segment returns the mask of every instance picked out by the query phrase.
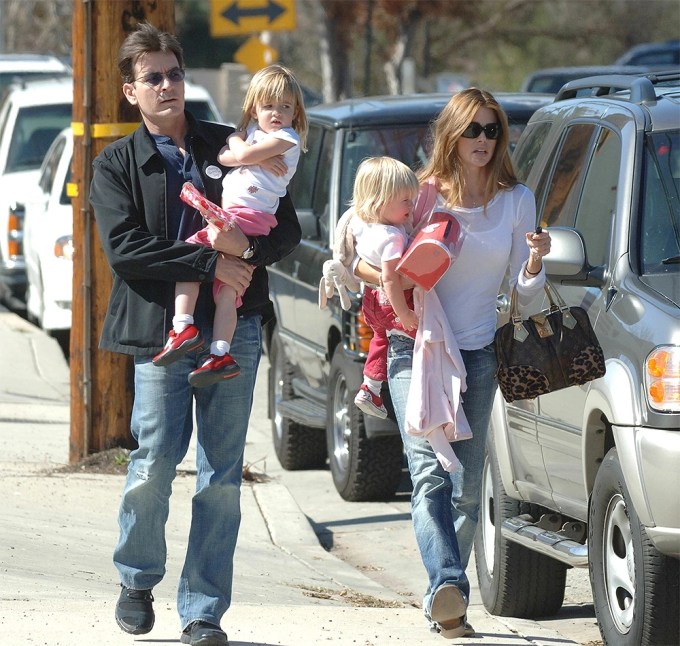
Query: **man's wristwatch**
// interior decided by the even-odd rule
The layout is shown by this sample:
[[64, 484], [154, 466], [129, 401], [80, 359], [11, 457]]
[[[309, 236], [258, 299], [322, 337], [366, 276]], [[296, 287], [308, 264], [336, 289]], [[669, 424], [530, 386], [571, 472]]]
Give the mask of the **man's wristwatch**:
[[249, 245], [247, 249], [241, 254], [240, 258], [244, 260], [248, 260], [251, 259], [254, 254], [255, 250], [253, 242], [249, 240]]

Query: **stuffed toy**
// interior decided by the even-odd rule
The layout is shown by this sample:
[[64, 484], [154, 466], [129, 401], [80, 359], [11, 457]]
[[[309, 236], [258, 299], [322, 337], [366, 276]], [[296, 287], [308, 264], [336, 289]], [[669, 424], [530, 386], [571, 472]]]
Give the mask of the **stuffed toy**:
[[327, 306], [327, 301], [337, 291], [340, 301], [343, 310], [349, 310], [351, 303], [349, 291], [358, 293], [360, 288], [359, 279], [352, 273], [352, 264], [355, 254], [354, 238], [349, 223], [354, 214], [350, 207], [341, 217], [336, 225], [333, 249], [333, 257], [323, 263], [323, 272], [319, 286], [319, 307], [324, 310]]

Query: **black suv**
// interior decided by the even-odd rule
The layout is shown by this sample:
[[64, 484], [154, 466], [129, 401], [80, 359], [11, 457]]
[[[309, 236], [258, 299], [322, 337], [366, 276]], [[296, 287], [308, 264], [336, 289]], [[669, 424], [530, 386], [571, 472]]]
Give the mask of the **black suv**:
[[[362, 371], [371, 331], [362, 318], [358, 297], [349, 311], [343, 311], [336, 296], [325, 310], [318, 308], [318, 292], [323, 262], [331, 257], [335, 226], [350, 200], [357, 166], [367, 156], [390, 155], [417, 169], [429, 157], [430, 124], [450, 99], [450, 94], [371, 97], [318, 106], [308, 110], [310, 126], [307, 154], [303, 155], [289, 189], [303, 229], [303, 240], [294, 252], [270, 268], [270, 287], [277, 320], [268, 330], [266, 341], [270, 358], [270, 394], [269, 409], [277, 458], [285, 469], [322, 468], [328, 457], [335, 486], [342, 497], [350, 501], [381, 499], [395, 494], [403, 469], [403, 447], [395, 422], [362, 415], [352, 402], [362, 380]], [[552, 100], [552, 96], [497, 94], [511, 123], [511, 140], [516, 140], [534, 111]], [[386, 387], [383, 392], [389, 408], [389, 396]]]

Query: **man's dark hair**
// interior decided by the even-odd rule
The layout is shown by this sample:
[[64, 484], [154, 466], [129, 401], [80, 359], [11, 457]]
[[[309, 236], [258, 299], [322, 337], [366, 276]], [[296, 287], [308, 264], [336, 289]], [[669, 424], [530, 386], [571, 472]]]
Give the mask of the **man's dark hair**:
[[149, 23], [141, 23], [136, 30], [126, 37], [119, 50], [118, 59], [118, 65], [123, 82], [128, 83], [134, 81], [134, 68], [140, 57], [151, 52], [169, 52], [174, 54], [177, 59], [179, 68], [183, 68], [183, 51], [179, 41], [173, 34], [161, 31]]

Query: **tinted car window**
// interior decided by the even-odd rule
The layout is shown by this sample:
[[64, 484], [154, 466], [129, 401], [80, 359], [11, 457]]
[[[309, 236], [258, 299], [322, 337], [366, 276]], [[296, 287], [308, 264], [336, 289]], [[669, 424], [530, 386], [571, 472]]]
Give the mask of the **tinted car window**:
[[570, 127], [567, 131], [560, 148], [554, 172], [551, 178], [544, 205], [542, 223], [546, 226], [574, 226], [576, 210], [583, 181], [583, 171], [587, 166], [586, 162], [589, 154], [589, 142], [596, 127], [589, 124], [580, 124]]
[[607, 257], [612, 219], [615, 211], [621, 155], [621, 144], [618, 136], [609, 129], [603, 128], [600, 132], [588, 166], [574, 226], [582, 233], [586, 242], [589, 263], [594, 266], [604, 265]]
[[340, 195], [342, 210], [348, 205], [352, 195], [352, 189], [358, 165], [365, 158], [375, 156], [389, 156], [400, 160], [415, 170], [421, 167], [428, 157], [430, 151], [429, 138], [429, 126], [405, 126], [399, 127], [380, 128], [369, 130], [349, 130], [345, 136], [340, 187]]
[[319, 155], [324, 134], [324, 130], [316, 125], [310, 124], [307, 140], [307, 152], [301, 155], [298, 164], [296, 171], [290, 182], [289, 191], [297, 211], [302, 210], [311, 209], [314, 185], [313, 183], [317, 167], [319, 163]]
[[13, 132], [5, 172], [12, 172], [35, 169], [39, 168], [48, 149], [60, 131], [70, 125], [72, 118], [72, 108], [70, 104], [34, 106], [21, 109], [18, 115]]
[[522, 149], [517, 151], [513, 161], [515, 166], [518, 178], [522, 182], [526, 182], [538, 154], [549, 131], [551, 126], [550, 122], [542, 122], [527, 126], [527, 131], [530, 136], [525, 140], [529, 142]]
[[326, 132], [323, 138], [320, 153], [319, 161], [313, 198], [313, 212], [319, 216], [319, 231], [320, 239], [326, 242], [329, 240], [330, 227], [335, 225], [330, 222], [330, 204], [331, 178], [333, 158], [333, 138], [332, 133]]
[[186, 100], [185, 105], [186, 109], [198, 120], [214, 121], [218, 121], [218, 117], [211, 108], [208, 102], [201, 100]]
[[644, 160], [643, 189], [641, 207], [640, 248], [642, 273], [664, 273], [680, 271], [680, 131], [655, 133], [648, 138]]
[[66, 143], [66, 140], [62, 138], [54, 147], [51, 151], [50, 157], [45, 159], [44, 163], [43, 172], [39, 180], [39, 185], [41, 189], [45, 194], [49, 194], [51, 192], [55, 174], [57, 170], [62, 153]]

